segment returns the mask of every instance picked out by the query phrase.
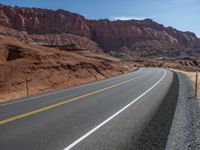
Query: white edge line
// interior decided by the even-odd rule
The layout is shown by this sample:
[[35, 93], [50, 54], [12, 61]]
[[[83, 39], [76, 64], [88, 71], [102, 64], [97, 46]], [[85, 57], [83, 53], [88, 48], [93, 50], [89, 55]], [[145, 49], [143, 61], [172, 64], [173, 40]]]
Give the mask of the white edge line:
[[[40, 95], [38, 95], [26, 98], [25, 96], [24, 99], [11, 102], [6, 103], [4, 104], [0, 104], [0, 108], [1, 107], [14, 104], [18, 103], [32, 100], [36, 98], [41, 98], [47, 96], [48, 96], [61, 92], [66, 92], [70, 90], [74, 90], [80, 88], [87, 87], [85, 86], [90, 86], [94, 84], [95, 84], [95, 80], [94, 82], [84, 84], [79, 86], [71, 87], [68, 89], [61, 89], [57, 91], [52, 92]], [[109, 79], [111, 79], [119, 76], [114, 76], [116, 77], [112, 77]], [[130, 72], [130, 74], [133, 73], [135, 72]], [[106, 78], [105, 80], [101, 80], [103, 81], [107, 80]], [[98, 82], [97, 80], [96, 82]]]
[[164, 79], [166, 75], [166, 71], [164, 69], [164, 73], [163, 77], [150, 88], [138, 97], [135, 99], [130, 103], [117, 112], [107, 119], [91, 130], [81, 137], [65, 148], [63, 149], [65, 150], [69, 150], [75, 146], [87, 137], [97, 130], [111, 120], [119, 114], [129, 107], [134, 103], [137, 101], [150, 91], [156, 86]]

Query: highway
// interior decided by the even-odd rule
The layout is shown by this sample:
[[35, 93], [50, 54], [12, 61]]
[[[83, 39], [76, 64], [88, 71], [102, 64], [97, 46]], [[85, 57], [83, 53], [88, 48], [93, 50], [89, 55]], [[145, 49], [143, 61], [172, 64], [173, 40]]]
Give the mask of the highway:
[[164, 69], [156, 68], [141, 68], [136, 71], [115, 77], [74, 87], [60, 90], [50, 93], [46, 93], [31, 97], [29, 97], [6, 103], [0, 104], [0, 150], [63, 150], [61, 149], [94, 150], [107, 149], [111, 150], [124, 149], [130, 143], [134, 141], [138, 134], [148, 122], [156, 112], [167, 93], [173, 81], [174, 76], [172, 72]]

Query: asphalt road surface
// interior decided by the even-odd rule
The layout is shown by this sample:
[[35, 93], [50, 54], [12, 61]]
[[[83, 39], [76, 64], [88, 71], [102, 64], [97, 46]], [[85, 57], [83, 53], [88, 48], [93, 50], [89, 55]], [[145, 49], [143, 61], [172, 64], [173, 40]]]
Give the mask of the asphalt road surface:
[[167, 70], [156, 68], [141, 68], [134, 72], [100, 81], [61, 90], [51, 93], [47, 93], [32, 97], [21, 99], [8, 103], [0, 104], [0, 150], [46, 150], [77, 149], [82, 150], [109, 149], [125, 149], [125, 147], [136, 139], [138, 134], [156, 112], [159, 106], [166, 95], [173, 81], [173, 73]]

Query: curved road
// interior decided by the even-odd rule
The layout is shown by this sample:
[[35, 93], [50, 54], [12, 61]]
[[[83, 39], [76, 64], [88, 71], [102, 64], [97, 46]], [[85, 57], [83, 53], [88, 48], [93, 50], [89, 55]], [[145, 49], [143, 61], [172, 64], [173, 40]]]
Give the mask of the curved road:
[[136, 139], [137, 135], [148, 122], [155, 113], [170, 87], [173, 80], [173, 73], [167, 70], [155, 68], [142, 68], [137, 71], [108, 79], [87, 84], [76, 87], [60, 90], [52, 93], [48, 93], [15, 101], [8, 103], [0, 104], [0, 150], [39, 150], [82, 149], [90, 150], [99, 149], [125, 149], [125, 147]]

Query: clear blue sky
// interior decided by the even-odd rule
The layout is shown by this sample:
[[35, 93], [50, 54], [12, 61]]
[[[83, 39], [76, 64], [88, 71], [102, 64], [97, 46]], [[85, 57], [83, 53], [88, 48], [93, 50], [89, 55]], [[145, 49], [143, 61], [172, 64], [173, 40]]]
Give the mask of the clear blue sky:
[[0, 0], [0, 3], [14, 6], [14, 5], [30, 7], [36, 7], [54, 9], [63, 9], [81, 14], [87, 18], [92, 19], [108, 18], [109, 19], [126, 19], [133, 18], [137, 19], [150, 18], [166, 26], [172, 26], [180, 30], [185, 31], [191, 31], [195, 33], [200, 37], [200, 0]]

